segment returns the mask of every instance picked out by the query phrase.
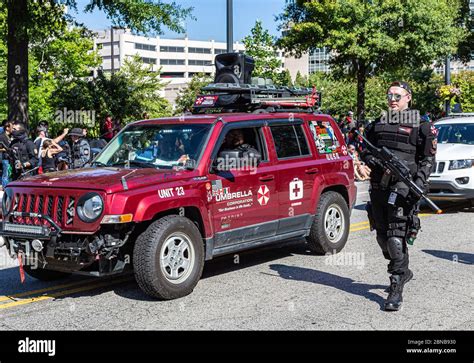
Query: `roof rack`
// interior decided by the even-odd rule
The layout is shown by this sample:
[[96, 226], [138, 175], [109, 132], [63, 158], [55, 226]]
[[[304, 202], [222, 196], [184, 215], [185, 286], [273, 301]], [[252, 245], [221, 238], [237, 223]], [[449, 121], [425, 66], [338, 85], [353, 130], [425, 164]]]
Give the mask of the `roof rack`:
[[311, 88], [291, 87], [282, 87], [271, 85], [239, 84], [232, 83], [211, 83], [201, 89], [203, 93], [197, 96], [193, 108], [193, 113], [197, 114], [201, 113], [230, 112], [252, 112], [256, 113], [269, 112], [318, 112], [321, 104], [321, 93], [317, 91], [315, 87]]

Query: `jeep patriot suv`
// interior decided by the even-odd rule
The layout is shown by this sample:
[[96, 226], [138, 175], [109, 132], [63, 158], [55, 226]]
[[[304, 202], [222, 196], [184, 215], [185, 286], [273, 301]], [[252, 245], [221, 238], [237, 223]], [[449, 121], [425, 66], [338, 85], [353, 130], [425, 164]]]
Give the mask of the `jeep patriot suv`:
[[159, 299], [173, 299], [190, 294], [200, 279], [205, 261], [221, 255], [238, 252], [292, 238], [305, 238], [309, 249], [317, 254], [336, 253], [342, 250], [348, 238], [351, 211], [356, 197], [352, 159], [348, 154], [342, 135], [332, 118], [326, 115], [305, 113], [229, 114], [200, 115], [134, 122], [125, 127], [95, 159], [90, 168], [39, 175], [8, 184], [3, 199], [0, 244], [7, 248], [13, 259], [20, 254], [34, 258], [39, 269], [26, 264], [21, 267], [31, 276], [41, 280], [52, 280], [73, 273], [101, 276], [120, 273], [132, 267], [140, 288], [146, 293]]

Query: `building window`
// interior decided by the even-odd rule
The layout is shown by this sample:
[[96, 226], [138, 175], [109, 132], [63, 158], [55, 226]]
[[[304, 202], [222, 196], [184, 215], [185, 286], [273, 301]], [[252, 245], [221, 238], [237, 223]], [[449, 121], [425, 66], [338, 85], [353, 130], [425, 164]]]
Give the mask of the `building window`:
[[211, 75], [211, 73], [205, 72], [206, 73], [200, 72], [189, 72], [188, 77], [191, 78], [195, 76], [196, 75], [204, 75], [210, 77]]
[[188, 50], [189, 53], [206, 54], [211, 54], [211, 49], [209, 48], [203, 48], [189, 47]]
[[143, 63], [148, 64], [156, 64], [157, 59], [156, 58], [152, 58], [142, 57], [141, 59]]
[[162, 78], [184, 78], [185, 75], [184, 72], [162, 72], [160, 76]]
[[214, 51], [215, 55], [217, 55], [227, 53], [227, 49], [215, 49]]
[[211, 61], [203, 60], [189, 60], [188, 63], [188, 65], [193, 66], [210, 66], [212, 65]]
[[185, 60], [183, 59], [160, 59], [160, 64], [163, 65], [185, 65]]
[[135, 49], [151, 51], [156, 51], [156, 46], [154, 45], [145, 44], [139, 43], [135, 43]]
[[166, 46], [160, 46], [160, 51], [163, 52], [181, 53], [184, 53], [185, 49], [184, 47]]

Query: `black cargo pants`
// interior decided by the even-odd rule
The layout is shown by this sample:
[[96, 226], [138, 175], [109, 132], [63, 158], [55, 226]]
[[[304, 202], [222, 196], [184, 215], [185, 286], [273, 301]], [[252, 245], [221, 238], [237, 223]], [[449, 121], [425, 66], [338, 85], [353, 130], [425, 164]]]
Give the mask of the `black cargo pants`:
[[[405, 273], [408, 269], [409, 261], [406, 237], [409, 226], [409, 213], [414, 209], [414, 204], [410, 203], [404, 198], [398, 195], [393, 205], [389, 203], [389, 199], [392, 192], [391, 190], [384, 190], [372, 185], [370, 192], [370, 204], [367, 205], [372, 211], [368, 211], [372, 226], [377, 231], [377, 241], [382, 250], [384, 257], [391, 262], [388, 265], [388, 273], [397, 275]], [[393, 242], [393, 238], [397, 238], [401, 241], [400, 252], [397, 257], [391, 257], [388, 244]], [[389, 243], [390, 237], [392, 239]]]

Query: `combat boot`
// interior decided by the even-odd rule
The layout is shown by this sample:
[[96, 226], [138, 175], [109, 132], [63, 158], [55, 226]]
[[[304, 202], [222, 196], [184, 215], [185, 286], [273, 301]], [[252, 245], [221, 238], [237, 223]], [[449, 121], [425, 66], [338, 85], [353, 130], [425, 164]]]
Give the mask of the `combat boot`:
[[[413, 278], [413, 272], [409, 269], [408, 268], [407, 272], [402, 275], [400, 275], [403, 286]], [[391, 285], [384, 290], [386, 293], [390, 293], [391, 291], [391, 286], [393, 285]]]
[[389, 277], [391, 282], [390, 288], [390, 292], [386, 300], [384, 305], [385, 311], [396, 311], [400, 310], [403, 300], [402, 294], [403, 290], [402, 275], [393, 275]]

